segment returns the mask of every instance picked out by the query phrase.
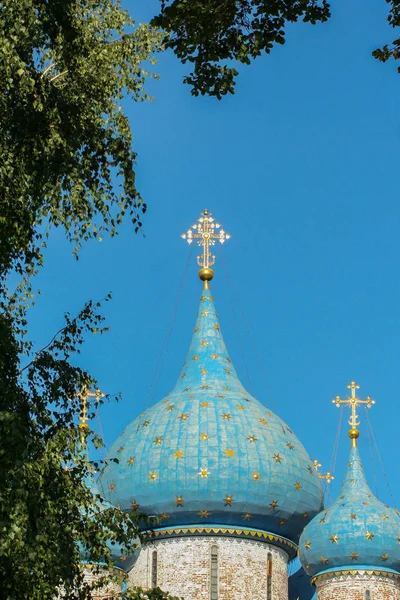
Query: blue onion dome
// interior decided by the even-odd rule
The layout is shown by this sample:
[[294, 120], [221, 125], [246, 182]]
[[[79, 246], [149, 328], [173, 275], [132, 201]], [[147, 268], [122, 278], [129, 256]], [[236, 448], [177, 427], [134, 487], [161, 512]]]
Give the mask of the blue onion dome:
[[378, 500], [372, 493], [366, 481], [357, 446], [354, 439], [340, 495], [331, 506], [315, 517], [304, 529], [299, 542], [299, 555], [301, 563], [308, 574], [312, 576], [331, 569], [335, 570], [364, 567], [371, 567], [375, 569], [400, 571], [400, 514]]
[[313, 600], [317, 599], [315, 587], [311, 583], [310, 576], [305, 572], [303, 568], [301, 568], [297, 571], [289, 576], [288, 583], [288, 600]]
[[[239, 380], [224, 342], [210, 289], [207, 282], [200, 298], [200, 306], [191, 344], [183, 370], [172, 392], [129, 424], [108, 452], [107, 465], [100, 474], [98, 484], [105, 499], [127, 511], [133, 506], [145, 514], [161, 516], [163, 527], [201, 525], [207, 527], [213, 525], [251, 528], [278, 535], [296, 542], [305, 524], [321, 510], [323, 497], [320, 480], [306, 451], [293, 432], [282, 420], [248, 393]], [[109, 460], [117, 457], [118, 464]]]

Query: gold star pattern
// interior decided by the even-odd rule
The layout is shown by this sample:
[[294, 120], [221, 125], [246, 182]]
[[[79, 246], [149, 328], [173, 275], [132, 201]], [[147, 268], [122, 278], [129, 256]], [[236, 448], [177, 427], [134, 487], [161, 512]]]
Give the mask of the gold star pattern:
[[252, 479], [255, 481], [257, 481], [261, 479], [261, 476], [259, 472], [254, 472], [252, 476]]
[[294, 486], [297, 491], [301, 491], [300, 490], [302, 487], [299, 481], [297, 481], [294, 485]]
[[223, 413], [222, 418], [225, 420], [229, 420], [231, 419], [231, 415], [228, 413]]
[[338, 544], [338, 539], [339, 539], [337, 534], [333, 534], [330, 538], [330, 540], [332, 543], [333, 544]]
[[366, 535], [365, 533], [365, 538], [368, 540], [372, 540], [375, 536], [372, 531], [367, 531]]
[[141, 426], [143, 427], [147, 427], [151, 422], [151, 420], [147, 420], [143, 422]]
[[225, 368], [225, 372], [228, 374], [231, 374], [231, 371], [227, 368]]
[[218, 324], [215, 324], [214, 326], [214, 330], [215, 328], [218, 332], [220, 329], [220, 328]]
[[311, 544], [310, 540], [306, 540], [305, 544], [305, 548], [308, 549], [310, 549], [311, 548]]
[[[286, 445], [290, 450], [294, 450], [294, 445], [292, 443], [288, 442], [287, 441]], [[312, 472], [312, 469], [309, 470]]]
[[326, 522], [326, 520], [324, 516], [323, 518], [321, 518], [319, 522], [322, 524]]
[[225, 451], [225, 455], [228, 457], [233, 457], [235, 453], [233, 450], [234, 449], [226, 449]]
[[209, 313], [209, 311], [207, 310], [203, 310], [205, 311], [202, 311], [201, 315], [203, 316], [207, 316]]
[[209, 402], [206, 401], [201, 403], [201, 407], [207, 407], [209, 406]]
[[195, 334], [199, 329], [199, 328], [197, 325], [194, 329]]
[[202, 384], [201, 389], [209, 389], [209, 386], [207, 385], [203, 385]]
[[208, 433], [201, 433], [199, 437], [200, 437], [200, 440], [207, 440], [209, 438]]
[[352, 551], [351, 558], [353, 560], [357, 560], [359, 555], [357, 554], [359, 553], [353, 552]]
[[131, 508], [132, 510], [137, 511], [140, 507], [140, 505], [134, 500], [131, 504]]
[[179, 450], [175, 451], [174, 454], [175, 458], [179, 459], [183, 457], [184, 455], [183, 451]]
[[175, 499], [176, 506], [179, 507], [183, 507], [184, 503], [184, 500], [182, 495], [177, 495]]
[[131, 456], [128, 461], [129, 466], [130, 465], [133, 465], [135, 461], [135, 457]]
[[201, 341], [201, 346], [205, 347], [206, 346], [208, 345], [208, 341], [204, 340]]
[[285, 520], [281, 520], [279, 523], [279, 526], [283, 527], [284, 526], [286, 522]]
[[156, 437], [153, 441], [154, 444], [157, 445], [161, 445], [162, 441], [163, 441], [163, 437], [161, 435], [160, 437]]
[[308, 513], [306, 511], [302, 516], [302, 517], [300, 518], [305, 519], [308, 517]]
[[182, 373], [181, 376], [182, 379], [186, 377], [186, 373]]
[[245, 407], [244, 406], [239, 404], [238, 406], [237, 404], [237, 408], [240, 410], [245, 410]]
[[150, 471], [149, 475], [148, 477], [150, 481], [156, 481], [158, 476], [157, 475], [156, 471]]
[[355, 513], [351, 513], [350, 515], [350, 519], [352, 520], [356, 520], [357, 519], [357, 515]]
[[167, 406], [166, 410], [169, 411], [173, 410], [174, 406], [174, 404], [171, 404]]
[[269, 506], [273, 509], [277, 508], [278, 506], [278, 502], [275, 500], [273, 500], [270, 504]]
[[388, 520], [389, 517], [387, 516], [389, 515], [383, 514], [382, 517], [383, 520]]
[[219, 393], [215, 396], [217, 396], [217, 398], [225, 398], [225, 396], [223, 394]]
[[269, 423], [264, 419], [259, 419], [260, 423], [264, 425], [266, 425]]
[[249, 442], [252, 443], [256, 443], [257, 439], [255, 436], [250, 434], [248, 437]]
[[208, 518], [210, 514], [208, 510], [200, 510], [198, 514], [199, 514], [200, 518]]
[[162, 521], [168, 519], [169, 517], [169, 515], [168, 514], [164, 512], [165, 513], [160, 514], [159, 517]]
[[232, 389], [228, 386], [224, 386], [223, 389], [227, 391], [230, 391]]
[[121, 453], [123, 451], [124, 447], [125, 446], [120, 446], [117, 451], [117, 453]]
[[214, 359], [214, 360], [219, 358], [217, 354], [213, 353], [212, 355], [211, 353], [211, 358]]
[[381, 558], [382, 561], [386, 561], [389, 557], [390, 556], [386, 553], [382, 555]]
[[225, 506], [232, 506], [233, 501], [234, 503], [233, 496], [231, 495], [226, 495], [224, 499]]
[[210, 470], [209, 472], [208, 468], [201, 468], [198, 474], [200, 477], [201, 478], [208, 478], [209, 473], [210, 475]]
[[328, 563], [328, 559], [325, 557], [321, 557], [321, 562], [322, 564], [326, 564]]
[[187, 397], [191, 399], [195, 397], [195, 395], [193, 394], [189, 394]]
[[183, 391], [185, 392], [190, 391], [190, 387], [186, 387], [186, 389], [185, 387]]
[[112, 492], [115, 488], [115, 483], [110, 483], [109, 488]]
[[248, 513], [246, 513], [242, 515], [242, 518], [245, 520], [250, 520], [252, 517], [252, 515]]
[[179, 417], [180, 420], [183, 421], [187, 420], [188, 416], [188, 413], [182, 413]]
[[197, 361], [199, 357], [197, 356], [199, 355], [194, 355], [192, 358], [193, 361]]
[[278, 454], [280, 453], [275, 453], [273, 456], [273, 457], [277, 463], [281, 463], [282, 461], [282, 459], [280, 455]]

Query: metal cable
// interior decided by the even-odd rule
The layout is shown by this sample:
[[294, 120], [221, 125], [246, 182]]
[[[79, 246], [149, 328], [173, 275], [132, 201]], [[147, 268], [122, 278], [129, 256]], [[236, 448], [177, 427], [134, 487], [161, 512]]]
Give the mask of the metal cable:
[[[367, 427], [367, 435], [370, 458], [372, 467], [373, 477], [375, 492], [376, 496], [379, 497], [379, 493], [378, 490], [376, 473], [375, 466], [375, 462], [373, 456], [372, 439], [370, 429], [371, 428]], [[366, 407], [364, 404], [364, 409], [366, 413]], [[367, 417], [367, 412], [366, 415]]]
[[[329, 470], [332, 475], [335, 473], [337, 457], [340, 439], [341, 431], [343, 416], [343, 407], [341, 404], [340, 411], [338, 425], [336, 433], [333, 451], [331, 457]], [[326, 504], [329, 504], [331, 500], [331, 485], [326, 482], [325, 484], [325, 488], [324, 492], [326, 496]]]

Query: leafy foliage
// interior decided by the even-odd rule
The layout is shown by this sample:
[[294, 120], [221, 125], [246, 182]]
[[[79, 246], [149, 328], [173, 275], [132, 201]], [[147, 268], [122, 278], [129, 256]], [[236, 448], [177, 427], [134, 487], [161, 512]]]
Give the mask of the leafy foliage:
[[[378, 49], [373, 52], [373, 56], [382, 62], [387, 62], [389, 59], [400, 60], [400, 38], [398, 38], [393, 41], [392, 45], [385, 45], [380, 49]], [[400, 0], [386, 0], [387, 3], [390, 4], [390, 9], [388, 19], [388, 23], [393, 27], [400, 27]], [[400, 73], [400, 66], [397, 67], [398, 73]]]
[[0, 9], [0, 189], [0, 261], [2, 273], [12, 266], [22, 271], [26, 265], [40, 261], [42, 241], [51, 226], [63, 226], [77, 249], [83, 240], [101, 236], [103, 229], [113, 234], [125, 216], [129, 214], [137, 230], [141, 226], [140, 215], [147, 209], [136, 188], [134, 166], [136, 156], [132, 148], [132, 136], [127, 117], [121, 109], [121, 100], [126, 93], [136, 101], [149, 99], [143, 87], [148, 73], [144, 65], [155, 62], [153, 56], [160, 48], [160, 36], [153, 27], [142, 25], [137, 27], [129, 15], [121, 8], [119, 0], [29, 0], [3, 0]]
[[228, 63], [233, 59], [245, 64], [250, 64], [251, 60], [264, 53], [270, 53], [274, 45], [285, 43], [285, 27], [287, 23], [296, 22], [300, 19], [313, 24], [326, 21], [330, 16], [330, 7], [327, 0], [161, 0], [161, 13], [153, 19], [153, 24], [164, 29], [169, 34], [165, 41], [167, 47], [171, 48], [183, 63], [189, 62], [193, 64], [193, 71], [185, 78], [185, 82], [192, 85], [192, 95], [208, 94], [219, 98], [234, 91], [234, 78], [239, 72]]

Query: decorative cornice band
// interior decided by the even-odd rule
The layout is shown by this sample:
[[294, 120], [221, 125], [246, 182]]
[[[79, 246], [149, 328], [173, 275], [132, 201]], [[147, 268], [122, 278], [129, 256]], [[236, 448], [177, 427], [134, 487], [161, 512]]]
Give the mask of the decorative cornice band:
[[195, 526], [193, 527], [184, 527], [174, 528], [156, 529], [149, 535], [150, 539], [156, 537], [169, 538], [180, 537], [203, 536], [219, 536], [240, 538], [251, 539], [279, 546], [285, 550], [292, 559], [297, 553], [297, 545], [290, 540], [278, 535], [258, 530], [214, 526], [210, 527], [202, 526]]
[[364, 569], [350, 569], [334, 570], [320, 574], [315, 576], [311, 579], [311, 583], [315, 585], [316, 583], [333, 577], [348, 576], [366, 575], [371, 577], [373, 576], [377, 576], [389, 578], [396, 579], [400, 580], [400, 573], [372, 568], [370, 569], [362, 568]]

